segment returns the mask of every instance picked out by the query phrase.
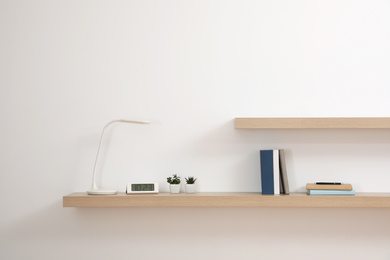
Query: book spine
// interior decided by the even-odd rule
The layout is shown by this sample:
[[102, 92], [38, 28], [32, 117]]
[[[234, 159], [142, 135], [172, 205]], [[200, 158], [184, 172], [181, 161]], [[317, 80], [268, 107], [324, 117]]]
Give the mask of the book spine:
[[280, 165], [281, 181], [283, 189], [283, 193], [287, 195], [289, 194], [289, 186], [288, 182], [286, 165], [285, 158], [285, 154], [283, 149], [282, 149], [280, 150], [279, 151], [279, 161]]
[[274, 183], [273, 176], [274, 172], [273, 161], [273, 150], [260, 150], [260, 164], [261, 172], [262, 192], [264, 194], [274, 194]]
[[279, 195], [280, 193], [280, 177], [279, 160], [279, 150], [273, 150], [273, 171], [274, 189], [274, 193], [275, 195]]

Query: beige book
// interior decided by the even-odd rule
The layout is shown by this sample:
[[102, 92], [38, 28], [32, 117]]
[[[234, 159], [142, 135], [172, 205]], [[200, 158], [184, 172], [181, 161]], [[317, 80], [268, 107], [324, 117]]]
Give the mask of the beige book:
[[306, 189], [309, 190], [348, 190], [348, 191], [352, 190], [352, 185], [350, 184], [331, 185], [326, 185], [310, 183], [307, 183], [306, 185]]

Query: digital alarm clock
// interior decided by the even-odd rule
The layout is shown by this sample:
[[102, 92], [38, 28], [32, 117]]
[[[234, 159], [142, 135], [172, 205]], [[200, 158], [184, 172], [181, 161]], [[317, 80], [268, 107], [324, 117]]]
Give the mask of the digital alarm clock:
[[126, 193], [129, 194], [134, 194], [153, 193], [158, 193], [159, 191], [159, 187], [157, 182], [129, 182], [127, 185], [126, 189]]

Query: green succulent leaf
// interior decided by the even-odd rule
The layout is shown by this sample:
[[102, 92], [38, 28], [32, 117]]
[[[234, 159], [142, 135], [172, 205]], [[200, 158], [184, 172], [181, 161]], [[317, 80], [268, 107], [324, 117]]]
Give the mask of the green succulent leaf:
[[195, 178], [191, 176], [187, 177], [189, 178], [185, 178], [187, 184], [194, 184], [197, 179], [198, 178]]

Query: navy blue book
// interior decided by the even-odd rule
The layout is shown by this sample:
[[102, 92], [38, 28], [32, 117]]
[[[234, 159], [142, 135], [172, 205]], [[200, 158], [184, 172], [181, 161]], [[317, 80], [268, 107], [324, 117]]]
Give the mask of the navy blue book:
[[262, 194], [274, 194], [274, 176], [273, 155], [273, 150], [260, 150], [260, 162], [261, 174], [262, 190]]

